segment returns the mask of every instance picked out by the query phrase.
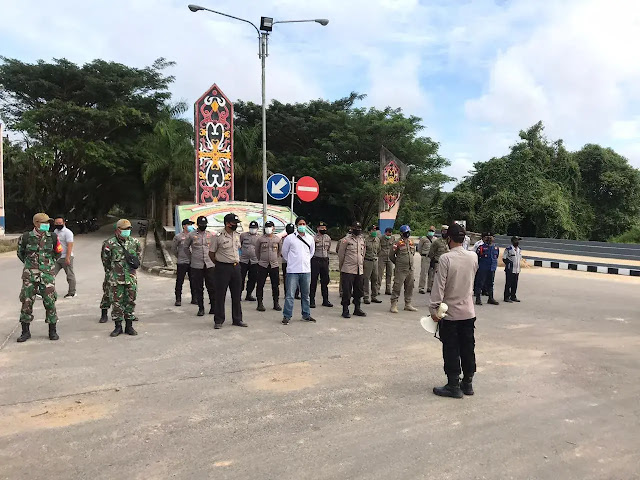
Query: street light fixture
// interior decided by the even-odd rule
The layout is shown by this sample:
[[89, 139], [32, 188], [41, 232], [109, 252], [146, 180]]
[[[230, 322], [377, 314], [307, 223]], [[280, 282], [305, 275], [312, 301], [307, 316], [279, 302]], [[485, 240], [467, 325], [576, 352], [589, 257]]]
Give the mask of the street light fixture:
[[282, 23], [317, 23], [323, 26], [328, 25], [329, 19], [296, 20], [276, 21], [271, 17], [261, 17], [260, 30], [255, 24], [248, 20], [230, 15], [225, 13], [212, 10], [198, 5], [191, 4], [187, 6], [191, 12], [206, 11], [247, 23], [251, 25], [255, 29], [258, 34], [259, 46], [259, 57], [262, 63], [262, 140], [263, 166], [262, 171], [263, 209], [263, 225], [266, 224], [267, 218], [267, 150], [266, 127], [266, 78], [265, 74], [266, 68], [266, 58], [268, 55], [268, 37], [275, 24]]

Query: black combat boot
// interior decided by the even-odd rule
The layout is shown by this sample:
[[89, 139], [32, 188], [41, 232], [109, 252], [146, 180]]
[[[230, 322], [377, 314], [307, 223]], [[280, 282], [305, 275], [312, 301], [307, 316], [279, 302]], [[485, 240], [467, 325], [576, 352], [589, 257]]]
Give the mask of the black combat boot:
[[508, 297], [504, 297], [503, 300], [506, 303], [513, 303], [513, 301]]
[[126, 324], [124, 332], [129, 335], [133, 336], [138, 335], [137, 331], [133, 328], [132, 324], [132, 320], [126, 320]]
[[22, 329], [22, 333], [20, 337], [16, 341], [21, 343], [31, 338], [30, 329], [30, 324], [25, 322], [21, 322]]
[[99, 322], [100, 323], [107, 323], [108, 321], [107, 309], [102, 309], [101, 312], [101, 316]]
[[491, 305], [499, 305], [499, 302], [497, 301], [492, 297], [490, 297], [487, 303]]
[[473, 376], [469, 376], [471, 377], [463, 377], [462, 381], [460, 385], [463, 394], [469, 396], [474, 395], [474, 392], [472, 384]]
[[263, 300], [262, 299], [258, 299], [257, 311], [263, 312], [267, 310], [265, 308], [263, 302]]
[[362, 310], [360, 306], [360, 302], [356, 302], [358, 303], [354, 303], [354, 310], [353, 315], [363, 317], [367, 316], [365, 315], [367, 314], [363, 311]]
[[110, 336], [112, 337], [116, 337], [121, 334], [123, 333], [122, 325], [122, 321], [115, 321], [115, 327], [113, 331], [111, 332]]
[[203, 306], [199, 306], [197, 314], [197, 316], [203, 316], [205, 315], [204, 306], [202, 305]]
[[181, 306], [181, 297], [180, 295], [176, 295], [175, 307], [176, 306]]
[[476, 299], [475, 304], [478, 305], [483, 305], [482, 300], [480, 295], [476, 295]]
[[333, 307], [333, 305], [328, 299], [324, 299], [326, 300], [323, 300], [322, 306], [327, 307]]
[[342, 317], [345, 318], [351, 318], [351, 315], [349, 311], [349, 307], [344, 305], [343, 304], [343, 308]]
[[253, 294], [247, 293], [245, 299], [245, 301], [256, 301], [256, 298], [251, 295]]
[[282, 311], [282, 309], [279, 303], [279, 299], [276, 297], [274, 298], [273, 299], [273, 310], [278, 311]]
[[457, 376], [449, 376], [447, 385], [440, 387], [434, 387], [433, 392], [435, 395], [460, 399], [463, 398], [463, 393], [460, 387], [459, 377]]
[[49, 339], [52, 340], [57, 340], [60, 338], [59, 337], [56, 330], [56, 324], [54, 323], [49, 323]]

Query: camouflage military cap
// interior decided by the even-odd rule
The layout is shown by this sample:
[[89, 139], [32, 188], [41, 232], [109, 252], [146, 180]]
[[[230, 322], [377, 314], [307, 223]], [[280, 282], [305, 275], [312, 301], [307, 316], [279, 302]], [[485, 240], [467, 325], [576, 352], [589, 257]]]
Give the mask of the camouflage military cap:
[[36, 224], [45, 223], [49, 221], [50, 217], [45, 213], [40, 212], [42, 213], [36, 213], [33, 218], [33, 223]]
[[127, 229], [132, 227], [130, 226], [132, 226], [130, 221], [126, 219], [120, 219], [116, 224], [116, 228], [119, 229]]

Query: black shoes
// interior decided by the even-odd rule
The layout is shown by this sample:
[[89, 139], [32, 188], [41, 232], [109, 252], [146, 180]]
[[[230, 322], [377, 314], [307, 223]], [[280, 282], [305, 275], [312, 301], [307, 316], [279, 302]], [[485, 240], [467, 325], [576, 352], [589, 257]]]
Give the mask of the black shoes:
[[252, 294], [247, 294], [245, 298], [245, 301], [256, 301], [256, 298], [251, 295]]
[[173, 305], [177, 306], [181, 306], [181, 298], [180, 296], [176, 296], [175, 304]]
[[514, 302], [519, 303], [521, 302], [518, 298], [514, 296], [515, 297], [511, 297], [511, 301]]
[[488, 302], [487, 303], [491, 305], [500, 305], [498, 304], [500, 303], [493, 298], [489, 298]]
[[51, 324], [50, 322], [49, 327], [49, 339], [54, 341], [59, 339], [59, 337], [56, 330], [56, 324]]
[[368, 299], [364, 299], [363, 302], [365, 304], [369, 304], [372, 302]]
[[126, 320], [126, 325], [124, 330], [124, 334], [125, 333], [132, 336], [138, 335], [137, 331], [135, 330], [134, 329], [132, 325], [132, 320]]
[[284, 317], [282, 321], [283, 326], [284, 325], [288, 325], [290, 321], [290, 319], [285, 317]]
[[425, 294], [425, 290], [424, 289], [420, 289], [419, 292], [419, 294]]
[[311, 299], [310, 302], [310, 308], [316, 308], [316, 306], [315, 299]]
[[277, 299], [273, 301], [275, 302], [274, 303], [273, 310], [278, 311], [282, 311], [282, 309]]
[[240, 327], [248, 327], [248, 324], [247, 324], [242, 321], [238, 322], [233, 322], [233, 324], [232, 325]]
[[316, 323], [316, 320], [312, 317], [310, 316], [306, 318], [303, 317], [302, 320], [306, 322], [315, 323]]
[[506, 297], [502, 300], [506, 303], [513, 303], [513, 302], [510, 298]]
[[99, 322], [100, 323], [106, 323], [108, 322], [107, 309], [102, 309], [101, 312], [101, 316]]
[[392, 290], [388, 289], [385, 291], [385, 295], [391, 295], [391, 291]]
[[324, 302], [323, 300], [322, 306], [327, 307], [333, 307], [333, 304], [327, 300], [325, 300]]
[[258, 300], [257, 311], [263, 312], [266, 311], [266, 310], [262, 301], [263, 300]]
[[68, 293], [63, 297], [66, 298], [72, 298], [76, 297], [76, 293]]
[[199, 306], [198, 313], [197, 311], [197, 316], [203, 316], [205, 315], [204, 306]]
[[211, 305], [210, 308], [209, 313], [210, 315], [214, 315], [215, 314], [215, 310], [213, 305]]
[[17, 342], [21, 343], [31, 338], [30, 329], [30, 324], [25, 322], [21, 322], [22, 331], [21, 335], [17, 340]]
[[197, 305], [198, 303], [196, 299], [194, 298], [193, 297], [190, 303], [194, 305]]
[[450, 377], [448, 382], [446, 386], [440, 387], [433, 387], [433, 393], [438, 396], [454, 398], [460, 399], [464, 397], [463, 392], [460, 387], [459, 377]]
[[214, 329], [220, 329], [222, 328], [222, 324], [220, 323], [215, 323], [214, 325]]
[[359, 305], [356, 305], [354, 309], [353, 315], [362, 317], [366, 317], [366, 313], [363, 311], [361, 309]]
[[477, 305], [481, 305], [483, 304], [481, 298], [481, 296], [480, 295], [476, 295], [476, 299], [475, 304]]
[[463, 378], [462, 383], [461, 381], [460, 387], [464, 395], [470, 396], [474, 395], [474, 393], [472, 383], [472, 377], [470, 378]]
[[348, 306], [343, 306], [343, 310], [342, 315], [343, 318], [351, 318], [351, 314], [350, 314]]
[[116, 337], [123, 333], [122, 324], [122, 322], [120, 321], [116, 321], [114, 330], [111, 332], [110, 336], [112, 337]]
[[372, 298], [371, 301], [373, 303], [379, 304], [383, 302], [377, 298]]

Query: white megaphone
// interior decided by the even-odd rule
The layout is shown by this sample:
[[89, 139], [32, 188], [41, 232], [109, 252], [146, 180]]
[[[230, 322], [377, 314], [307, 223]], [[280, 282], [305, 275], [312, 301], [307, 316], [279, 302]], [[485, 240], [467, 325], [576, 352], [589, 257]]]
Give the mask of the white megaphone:
[[[438, 323], [433, 321], [432, 316], [427, 316], [421, 318], [420, 322], [422, 327], [428, 332], [435, 335]], [[436, 315], [440, 320], [445, 317], [448, 310], [448, 305], [444, 303], [441, 303], [437, 310]]]

